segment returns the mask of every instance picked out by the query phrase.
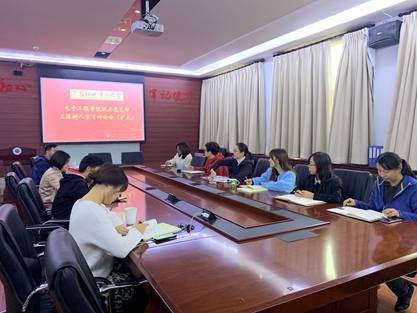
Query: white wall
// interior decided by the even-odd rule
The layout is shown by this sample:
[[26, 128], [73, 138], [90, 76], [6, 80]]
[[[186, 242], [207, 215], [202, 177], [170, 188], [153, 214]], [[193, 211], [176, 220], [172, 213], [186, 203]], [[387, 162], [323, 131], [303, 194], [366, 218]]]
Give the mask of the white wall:
[[83, 157], [90, 153], [109, 152], [112, 154], [112, 159], [114, 164], [121, 164], [121, 152], [134, 152], [140, 150], [140, 145], [137, 143], [100, 143], [98, 144], [65, 144], [59, 145], [59, 149], [69, 153], [71, 157], [70, 166], [78, 168], [80, 162]]
[[374, 98], [374, 114], [375, 136], [374, 140], [376, 145], [384, 145], [390, 121], [391, 112], [393, 101], [396, 77], [397, 56], [398, 52], [398, 45], [377, 49], [375, 53], [375, 65]]

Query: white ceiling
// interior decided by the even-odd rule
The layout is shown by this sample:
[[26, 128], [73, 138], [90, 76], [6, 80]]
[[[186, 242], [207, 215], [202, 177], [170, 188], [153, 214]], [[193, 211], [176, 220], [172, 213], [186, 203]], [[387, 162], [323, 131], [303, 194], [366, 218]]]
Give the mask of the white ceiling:
[[[365, 0], [233, 0], [161, 0], [152, 12], [158, 16], [161, 23], [165, 25], [165, 33], [159, 37], [148, 37], [140, 33], [131, 33], [110, 56], [109, 60], [168, 66], [193, 71], [229, 56], [364, 2]], [[86, 58], [91, 58], [133, 3], [133, 0], [0, 0], [0, 47], [3, 51], [20, 50], [31, 51], [33, 46], [40, 46], [40, 53]], [[388, 18], [380, 12], [305, 39], [303, 43], [345, 31], [350, 28]], [[417, 6], [417, 0], [410, 0], [385, 10], [386, 13], [394, 14]], [[277, 51], [269, 51], [251, 58], [267, 57]], [[280, 49], [291, 48], [302, 43], [294, 42]]]

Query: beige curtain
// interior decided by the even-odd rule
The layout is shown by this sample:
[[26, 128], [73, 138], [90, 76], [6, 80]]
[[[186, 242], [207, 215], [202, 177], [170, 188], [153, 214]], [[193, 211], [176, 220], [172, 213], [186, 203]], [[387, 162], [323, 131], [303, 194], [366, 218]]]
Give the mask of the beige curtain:
[[417, 169], [417, 13], [415, 12], [410, 15], [404, 17], [401, 32], [397, 66], [397, 79], [394, 98], [394, 103], [391, 115], [390, 127], [388, 131], [385, 147], [385, 151], [393, 151], [399, 154], [403, 158], [408, 160], [413, 169]]
[[343, 37], [344, 45], [342, 56], [339, 66], [335, 89], [332, 120], [329, 137], [329, 148], [328, 150], [333, 162], [338, 163], [368, 164], [368, 147], [372, 141], [373, 133], [373, 68], [368, 56], [368, 32], [366, 28], [362, 30], [348, 34]]
[[324, 42], [317, 45], [312, 46], [279, 56], [275, 57], [273, 61], [273, 89], [271, 109], [271, 130], [270, 139], [267, 146], [266, 153], [273, 148], [285, 148], [291, 158], [306, 158], [314, 151], [326, 151], [327, 135], [327, 120], [329, 96], [330, 56], [330, 42]]
[[234, 145], [238, 142], [243, 142], [247, 144], [251, 152], [256, 153], [264, 153], [265, 149], [265, 120], [264, 83], [263, 63], [258, 62], [244, 68], [209, 79], [203, 81], [202, 87], [200, 117], [200, 128], [199, 147], [203, 150], [205, 142], [215, 141], [232, 152]]

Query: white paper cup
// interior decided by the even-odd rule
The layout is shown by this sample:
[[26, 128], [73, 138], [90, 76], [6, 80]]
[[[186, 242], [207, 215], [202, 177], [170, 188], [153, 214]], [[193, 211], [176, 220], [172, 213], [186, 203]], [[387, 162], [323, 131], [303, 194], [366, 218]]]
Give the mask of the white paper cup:
[[136, 207], [128, 207], [124, 209], [125, 217], [126, 226], [127, 225], [133, 225], [136, 223], [137, 209]]

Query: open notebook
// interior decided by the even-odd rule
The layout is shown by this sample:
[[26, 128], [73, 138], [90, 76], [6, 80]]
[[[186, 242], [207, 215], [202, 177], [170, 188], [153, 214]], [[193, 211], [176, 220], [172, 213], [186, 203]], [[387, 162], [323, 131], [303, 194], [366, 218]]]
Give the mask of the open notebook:
[[144, 238], [145, 241], [148, 240], [165, 235], [169, 234], [173, 234], [178, 232], [182, 230], [178, 227], [165, 223], [157, 223], [157, 219], [152, 219], [144, 222], [148, 224], [148, 227], [145, 229]]
[[237, 188], [237, 191], [247, 193], [255, 193], [268, 191], [269, 190], [263, 187], [264, 186], [256, 185], [247, 185], [245, 186], [244, 186]]
[[358, 219], [369, 222], [374, 222], [379, 220], [385, 218], [385, 215], [383, 213], [371, 210], [365, 210], [352, 207], [342, 207], [338, 208], [328, 209], [329, 212], [331, 212], [342, 215]]
[[182, 173], [189, 174], [205, 174], [205, 171], [197, 170], [182, 170]]
[[276, 196], [275, 199], [281, 200], [304, 206], [312, 206], [316, 205], [325, 204], [325, 202], [323, 201], [315, 200], [307, 198], [299, 197], [292, 194], [287, 194], [289, 195], [284, 195]]

